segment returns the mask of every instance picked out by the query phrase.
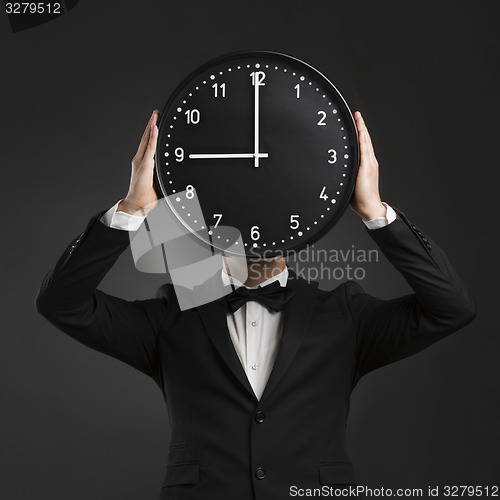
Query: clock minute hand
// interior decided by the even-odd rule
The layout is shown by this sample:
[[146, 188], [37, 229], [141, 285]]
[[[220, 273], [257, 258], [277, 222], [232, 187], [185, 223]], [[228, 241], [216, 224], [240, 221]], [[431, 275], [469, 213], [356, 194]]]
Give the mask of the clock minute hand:
[[253, 72], [253, 81], [255, 89], [254, 94], [254, 167], [259, 167], [259, 123], [260, 120], [259, 113], [260, 104], [259, 99], [259, 86], [264, 85], [263, 80], [266, 75], [262, 72]]
[[[255, 158], [256, 156], [254, 153], [238, 153], [234, 154], [230, 153], [231, 154], [189, 154], [190, 159], [214, 159], [249, 158]], [[268, 153], [258, 153], [257, 156], [263, 158], [268, 158]]]

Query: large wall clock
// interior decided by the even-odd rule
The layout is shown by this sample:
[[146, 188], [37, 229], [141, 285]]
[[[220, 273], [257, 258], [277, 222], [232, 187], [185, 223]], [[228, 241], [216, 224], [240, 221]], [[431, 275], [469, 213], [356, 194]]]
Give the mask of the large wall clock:
[[[250, 51], [229, 54], [210, 61], [189, 75], [176, 89], [161, 112], [156, 160], [157, 180], [162, 193], [175, 215], [189, 231], [217, 248], [228, 247], [227, 228], [236, 228], [241, 234], [240, 251], [250, 257], [271, 257], [298, 250], [321, 237], [337, 222], [347, 206], [354, 189], [359, 162], [359, 142], [354, 120], [347, 104], [333, 84], [313, 67], [291, 56], [267, 51]], [[204, 217], [194, 215], [192, 207], [195, 195]]]

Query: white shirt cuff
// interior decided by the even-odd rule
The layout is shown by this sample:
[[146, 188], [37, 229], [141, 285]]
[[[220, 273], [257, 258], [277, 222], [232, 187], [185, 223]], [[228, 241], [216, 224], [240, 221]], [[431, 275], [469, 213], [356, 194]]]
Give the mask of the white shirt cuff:
[[393, 208], [387, 204], [383, 202], [383, 204], [386, 208], [386, 217], [380, 217], [367, 221], [363, 220], [363, 221], [367, 228], [371, 230], [380, 228], [385, 226], [393, 222], [397, 217], [397, 215]]
[[138, 230], [141, 225], [146, 217], [144, 216], [138, 216], [132, 215], [122, 211], [117, 211], [118, 205], [123, 200], [119, 200], [116, 204], [107, 211], [101, 218], [101, 222], [110, 227], [116, 229], [130, 231], [134, 231]]

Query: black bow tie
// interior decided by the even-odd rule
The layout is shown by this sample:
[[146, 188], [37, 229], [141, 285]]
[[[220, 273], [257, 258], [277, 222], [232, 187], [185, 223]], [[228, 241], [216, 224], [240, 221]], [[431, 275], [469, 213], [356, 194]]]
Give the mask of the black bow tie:
[[231, 312], [234, 313], [248, 301], [252, 300], [257, 301], [275, 311], [279, 311], [284, 308], [285, 304], [293, 297], [295, 291], [288, 286], [282, 287], [278, 281], [276, 281], [266, 286], [253, 289], [249, 289], [242, 286], [226, 296], [226, 301]]

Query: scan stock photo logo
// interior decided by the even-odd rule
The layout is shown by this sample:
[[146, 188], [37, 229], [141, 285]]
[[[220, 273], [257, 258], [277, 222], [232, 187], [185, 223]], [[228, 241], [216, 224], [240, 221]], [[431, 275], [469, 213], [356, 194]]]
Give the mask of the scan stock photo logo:
[[13, 33], [23, 31], [40, 25], [60, 17], [72, 10], [79, 2], [79, 0], [62, 0], [55, 2], [10, 2], [4, 0], [5, 12], [7, 15]]

